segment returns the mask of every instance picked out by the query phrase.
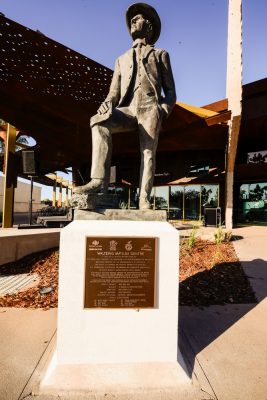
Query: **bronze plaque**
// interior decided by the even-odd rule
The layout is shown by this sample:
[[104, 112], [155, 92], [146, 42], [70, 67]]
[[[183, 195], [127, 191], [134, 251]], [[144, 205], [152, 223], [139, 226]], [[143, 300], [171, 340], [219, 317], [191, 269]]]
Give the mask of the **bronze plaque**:
[[85, 296], [84, 308], [153, 308], [155, 304], [156, 252], [156, 238], [146, 237], [87, 237], [86, 244]]

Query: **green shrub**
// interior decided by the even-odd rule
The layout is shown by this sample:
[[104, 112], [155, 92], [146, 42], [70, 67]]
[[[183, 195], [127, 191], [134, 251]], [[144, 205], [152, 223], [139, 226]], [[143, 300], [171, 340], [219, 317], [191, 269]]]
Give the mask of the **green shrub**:
[[224, 242], [227, 242], [231, 240], [232, 235], [231, 231], [226, 231], [221, 227], [223, 226], [219, 226], [215, 232], [214, 235], [215, 242], [216, 244], [220, 244]]
[[193, 248], [196, 242], [196, 237], [197, 231], [199, 227], [196, 225], [194, 225], [191, 232], [190, 233], [188, 240], [188, 241], [187, 245], [189, 250]]

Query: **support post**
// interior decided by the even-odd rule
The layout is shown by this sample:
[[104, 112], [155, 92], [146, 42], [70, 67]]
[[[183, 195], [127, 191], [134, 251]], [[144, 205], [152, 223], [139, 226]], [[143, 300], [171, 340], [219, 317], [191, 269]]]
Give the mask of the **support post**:
[[56, 196], [57, 180], [57, 174], [55, 174], [53, 186], [53, 190], [52, 205], [54, 207], [56, 207]]
[[63, 179], [62, 177], [58, 177], [59, 185], [60, 183], [59, 190], [59, 196], [58, 203], [58, 207], [62, 207], [62, 183]]
[[233, 195], [234, 171], [237, 149], [240, 128], [242, 108], [242, 26], [242, 0], [229, 0], [228, 19], [228, 35], [227, 58], [227, 72], [226, 95], [228, 99], [228, 107], [231, 111], [231, 119], [229, 122], [229, 129], [228, 144], [226, 152], [226, 182], [225, 187], [226, 191], [225, 212], [225, 224], [227, 229], [232, 229], [233, 225]]
[[72, 166], [72, 183], [73, 187], [80, 186], [80, 185], [84, 185], [86, 183], [83, 178], [81, 174], [79, 169], [76, 167]]
[[126, 208], [130, 209], [131, 207], [131, 190], [129, 186], [128, 191], [128, 207]]
[[30, 193], [29, 210], [29, 225], [32, 225], [32, 210], [33, 194], [33, 176], [30, 176], [31, 182], [30, 189]]
[[2, 228], [11, 228], [13, 225], [13, 220], [14, 198], [15, 181], [14, 177], [15, 161], [14, 154], [15, 156], [16, 133], [16, 129], [8, 123], [7, 126], [7, 136], [5, 150], [4, 177], [5, 175], [4, 184], [3, 209], [3, 215]]
[[65, 207], [68, 208], [69, 204], [68, 192], [69, 186], [69, 180], [66, 180], [66, 190], [65, 203]]

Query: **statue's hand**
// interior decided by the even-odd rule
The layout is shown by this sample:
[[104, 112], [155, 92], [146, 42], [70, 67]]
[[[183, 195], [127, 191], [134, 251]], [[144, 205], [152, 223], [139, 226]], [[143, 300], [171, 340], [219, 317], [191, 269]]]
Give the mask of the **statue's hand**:
[[101, 115], [106, 113], [111, 110], [112, 105], [110, 101], [107, 101], [102, 103], [97, 111], [98, 114]]

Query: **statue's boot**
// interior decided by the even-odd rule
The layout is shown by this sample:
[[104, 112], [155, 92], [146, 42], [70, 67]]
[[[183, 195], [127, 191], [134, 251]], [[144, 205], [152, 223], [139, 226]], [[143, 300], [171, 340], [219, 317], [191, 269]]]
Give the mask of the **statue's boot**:
[[147, 198], [140, 198], [139, 203], [139, 209], [142, 210], [147, 210], [152, 209], [152, 205], [151, 204], [148, 200]]
[[90, 182], [82, 186], [78, 186], [74, 188], [74, 193], [77, 194], [97, 193], [102, 192], [104, 189], [104, 180], [102, 179], [92, 179]]

